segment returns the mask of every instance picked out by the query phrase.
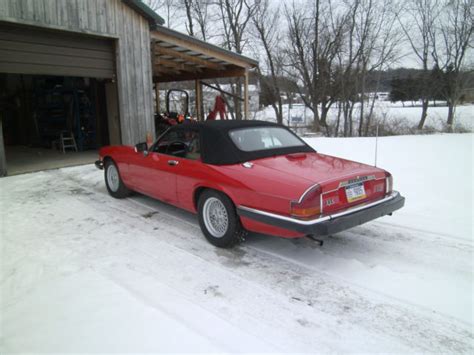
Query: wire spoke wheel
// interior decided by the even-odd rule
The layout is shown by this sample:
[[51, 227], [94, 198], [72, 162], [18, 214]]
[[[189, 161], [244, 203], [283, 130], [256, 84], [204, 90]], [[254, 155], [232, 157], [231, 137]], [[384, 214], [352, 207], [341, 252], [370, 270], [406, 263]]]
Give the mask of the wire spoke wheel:
[[228, 229], [229, 224], [229, 220], [226, 208], [222, 202], [218, 199], [214, 197], [209, 197], [205, 202], [203, 208], [203, 215], [204, 223], [207, 229], [212, 236], [216, 238], [222, 238], [226, 233]]
[[223, 248], [229, 248], [235, 245], [241, 241], [241, 233], [243, 229], [233, 203], [231, 199], [227, 195], [222, 192], [210, 189], [206, 189], [199, 194], [197, 205], [199, 224], [202, 231], [206, 239], [215, 246]]
[[120, 179], [118, 171], [115, 165], [113, 164], [112, 164], [108, 166], [107, 171], [107, 181], [110, 189], [114, 192], [118, 191], [120, 184]]

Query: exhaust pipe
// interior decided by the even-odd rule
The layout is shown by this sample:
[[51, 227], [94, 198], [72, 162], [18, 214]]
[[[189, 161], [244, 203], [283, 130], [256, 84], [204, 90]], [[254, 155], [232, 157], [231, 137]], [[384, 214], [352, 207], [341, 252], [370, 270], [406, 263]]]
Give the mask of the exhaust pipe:
[[322, 239], [317, 238], [313, 235], [306, 235], [307, 238], [319, 244], [320, 247], [323, 246], [324, 242]]

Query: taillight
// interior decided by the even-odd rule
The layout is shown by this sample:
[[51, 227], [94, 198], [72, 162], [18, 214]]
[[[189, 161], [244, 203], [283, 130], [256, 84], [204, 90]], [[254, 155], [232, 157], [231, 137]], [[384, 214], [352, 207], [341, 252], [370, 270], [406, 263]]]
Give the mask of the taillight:
[[292, 216], [297, 218], [306, 219], [312, 218], [318, 216], [321, 212], [321, 196], [322, 190], [319, 185], [315, 185], [310, 189], [305, 192], [298, 201], [292, 201], [290, 205], [291, 210], [290, 212]]
[[393, 190], [393, 179], [391, 174], [387, 172], [386, 173], [386, 183], [385, 181], [386, 189], [386, 194], [390, 194]]

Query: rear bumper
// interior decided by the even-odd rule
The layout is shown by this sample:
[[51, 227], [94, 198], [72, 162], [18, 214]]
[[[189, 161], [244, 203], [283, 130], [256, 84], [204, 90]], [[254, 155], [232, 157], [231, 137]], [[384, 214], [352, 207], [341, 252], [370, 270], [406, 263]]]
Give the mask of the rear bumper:
[[277, 227], [302, 233], [322, 236], [334, 234], [359, 225], [391, 213], [403, 207], [405, 202], [405, 198], [395, 191], [392, 194], [380, 200], [360, 206], [338, 213], [326, 216], [313, 220], [306, 221], [258, 210], [243, 206], [237, 207], [237, 212], [239, 216], [246, 217], [262, 223], [268, 224]]
[[95, 162], [96, 169], [97, 168], [101, 170], [104, 168], [103, 163], [104, 162], [100, 160], [98, 160], [96, 161]]

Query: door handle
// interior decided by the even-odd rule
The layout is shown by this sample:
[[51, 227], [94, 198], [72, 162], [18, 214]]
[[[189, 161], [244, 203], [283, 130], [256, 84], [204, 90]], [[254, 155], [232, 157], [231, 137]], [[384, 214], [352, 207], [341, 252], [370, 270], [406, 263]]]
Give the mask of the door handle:
[[168, 160], [168, 165], [173, 166], [175, 166], [179, 164], [179, 161], [175, 160]]

